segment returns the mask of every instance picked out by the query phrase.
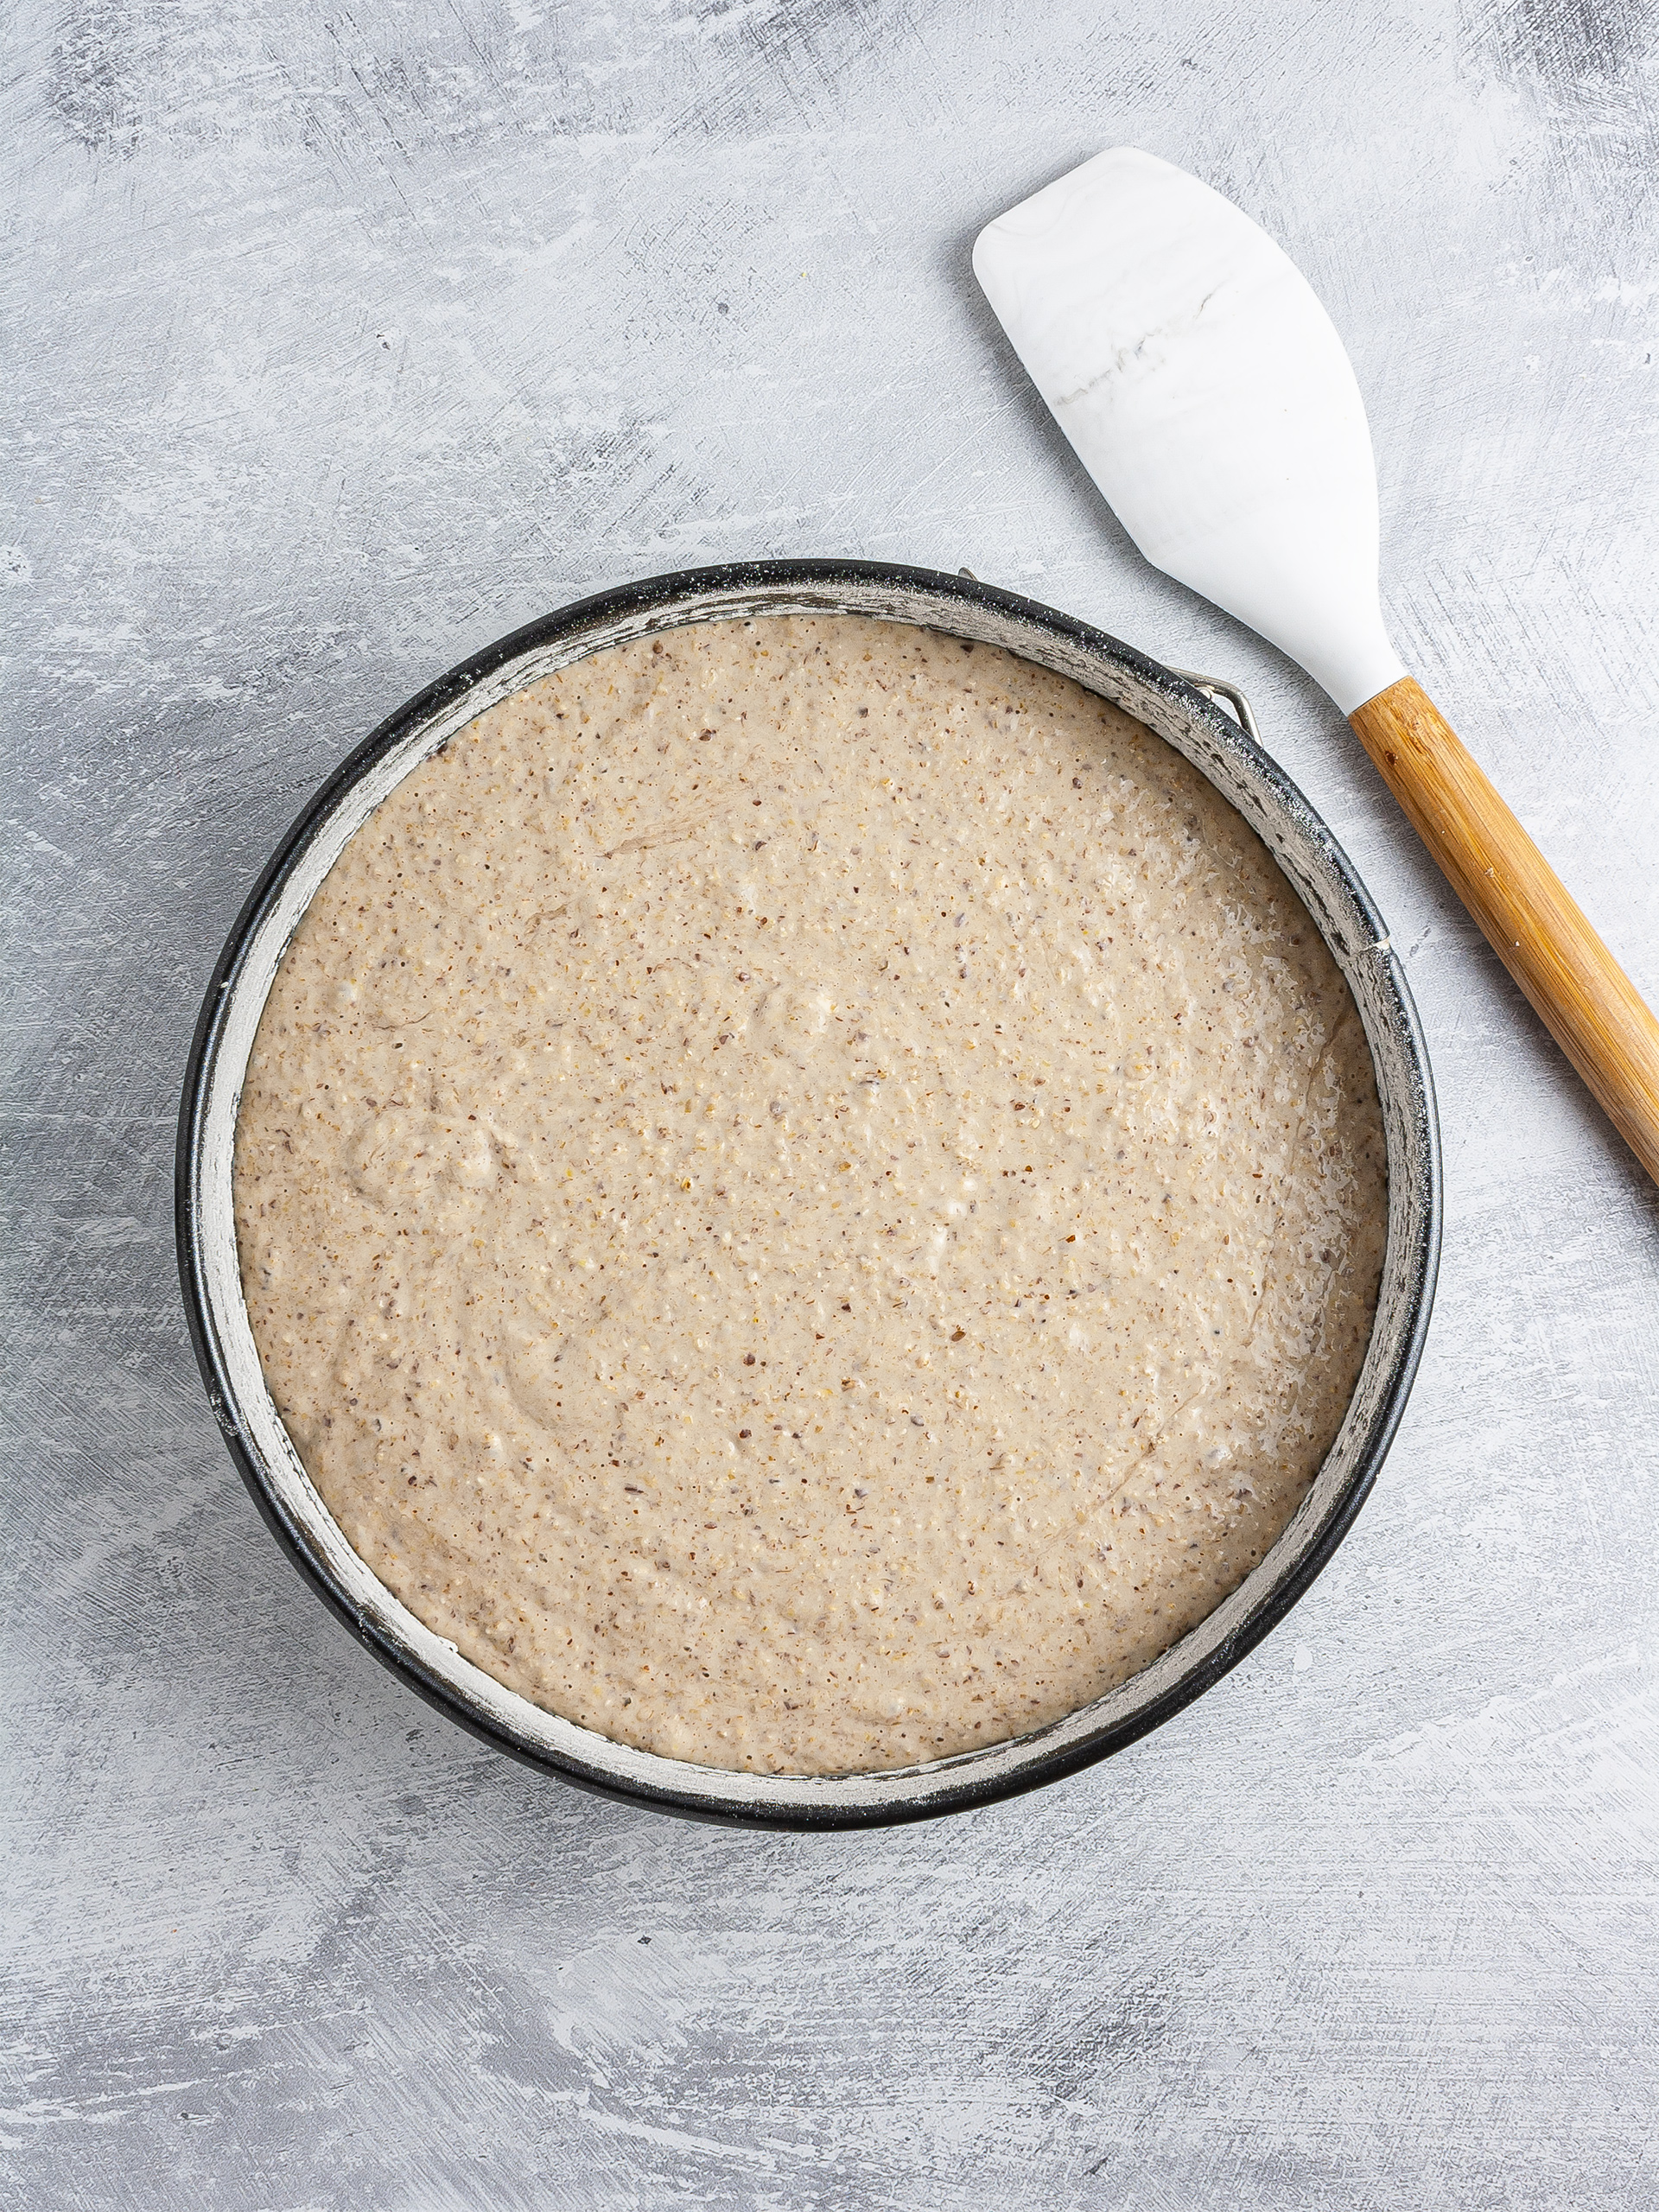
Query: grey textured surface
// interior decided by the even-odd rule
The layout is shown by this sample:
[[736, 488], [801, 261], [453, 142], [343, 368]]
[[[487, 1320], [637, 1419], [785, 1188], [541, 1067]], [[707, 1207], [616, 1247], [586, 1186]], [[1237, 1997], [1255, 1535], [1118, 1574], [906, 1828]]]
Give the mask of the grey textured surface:
[[[10, 1446], [5, 1510], [4, 2197], [24, 2206], [951, 2208], [1633, 2206], [1655, 2192], [1659, 1206], [1411, 842], [1334, 711], [1268, 650], [1139, 565], [1001, 349], [966, 266], [981, 222], [1101, 144], [1133, 140], [1197, 169], [1262, 219], [1310, 273], [1352, 349], [1380, 450], [1387, 604], [1401, 645], [1649, 993], [1659, 996], [1654, 10], [1642, 0], [1397, 0], [1395, 5], [767, 4], [326, 4], [324, 0], [36, 0], [14, 15], [7, 87], [9, 937]], [[1334, 822], [1406, 946], [1439, 1077], [1450, 1201], [1439, 1312], [1419, 1389], [1377, 1493], [1327, 1577], [1246, 1665], [1173, 1726], [1091, 1775], [990, 1813], [887, 1835], [793, 1840], [700, 1831], [579, 1798], [474, 1747], [359, 1653], [276, 1554], [219, 1445], [186, 1347], [169, 1246], [172, 1117], [201, 980], [256, 869], [309, 787], [384, 711], [471, 646], [602, 581], [737, 554], [817, 550], [968, 566], [1249, 690], [1269, 743]]]

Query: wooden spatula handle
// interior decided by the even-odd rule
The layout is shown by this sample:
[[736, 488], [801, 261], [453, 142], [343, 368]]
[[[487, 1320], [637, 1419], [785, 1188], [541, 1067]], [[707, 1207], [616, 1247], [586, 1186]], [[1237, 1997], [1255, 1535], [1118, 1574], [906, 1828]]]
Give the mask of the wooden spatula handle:
[[1519, 986], [1650, 1177], [1659, 1183], [1659, 1023], [1512, 812], [1419, 684], [1407, 677], [1364, 702], [1349, 719], [1414, 827]]

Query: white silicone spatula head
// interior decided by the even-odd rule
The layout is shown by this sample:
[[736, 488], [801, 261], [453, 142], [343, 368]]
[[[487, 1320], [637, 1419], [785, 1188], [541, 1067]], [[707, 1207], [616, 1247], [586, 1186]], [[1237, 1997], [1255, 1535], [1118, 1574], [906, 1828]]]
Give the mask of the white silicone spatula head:
[[1361, 395], [1339, 338], [1309, 286], [1284, 253], [1242, 212], [1194, 177], [1150, 155], [1127, 147], [1104, 152], [1012, 209], [982, 231], [974, 248], [975, 273], [1022, 362], [1124, 526], [1148, 561], [1251, 626], [1306, 669], [1347, 714], [1405, 674], [1384, 631], [1377, 598], [1378, 510], [1374, 460]]

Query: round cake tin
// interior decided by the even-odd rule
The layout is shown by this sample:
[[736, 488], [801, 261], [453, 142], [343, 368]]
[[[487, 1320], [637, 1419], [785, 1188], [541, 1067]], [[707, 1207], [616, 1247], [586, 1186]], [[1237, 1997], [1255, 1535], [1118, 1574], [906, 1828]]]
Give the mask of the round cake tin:
[[[176, 1191], [178, 1249], [187, 1313], [211, 1405], [235, 1460], [270, 1526], [315, 1587], [370, 1649], [432, 1703], [483, 1738], [572, 1783], [662, 1810], [723, 1822], [798, 1828], [879, 1825], [936, 1815], [995, 1800], [1065, 1775], [1123, 1747], [1173, 1715], [1239, 1662], [1306, 1590], [1352, 1523], [1395, 1434], [1418, 1363], [1429, 1317], [1440, 1239], [1440, 1161], [1431, 1075], [1412, 997], [1381, 918], [1348, 858], [1301, 793], [1255, 741], [1248, 709], [1229, 686], [1171, 670], [1080, 621], [963, 575], [857, 560], [776, 560], [684, 571], [608, 590], [534, 622], [480, 652], [423, 690], [365, 739], [316, 792], [255, 885], [215, 967], [191, 1048], [180, 1116]], [[1208, 1618], [1144, 1670], [1089, 1705], [1033, 1733], [923, 1765], [842, 1776], [783, 1776], [721, 1771], [632, 1749], [539, 1708], [474, 1667], [403, 1605], [353, 1551], [306, 1474], [265, 1387], [240, 1287], [232, 1200], [233, 1142], [240, 1091], [256, 1029], [284, 947], [346, 841], [401, 779], [477, 715], [519, 688], [607, 646], [696, 621], [785, 613], [854, 614], [917, 626], [1004, 649], [1075, 681], [1142, 722], [1197, 767], [1264, 840], [1330, 948], [1357, 1001], [1374, 1061], [1387, 1138], [1389, 1216], [1380, 1299], [1367, 1357], [1343, 1424], [1305, 1500], [1263, 1561]], [[1213, 693], [1235, 701], [1241, 720], [1223, 710]]]

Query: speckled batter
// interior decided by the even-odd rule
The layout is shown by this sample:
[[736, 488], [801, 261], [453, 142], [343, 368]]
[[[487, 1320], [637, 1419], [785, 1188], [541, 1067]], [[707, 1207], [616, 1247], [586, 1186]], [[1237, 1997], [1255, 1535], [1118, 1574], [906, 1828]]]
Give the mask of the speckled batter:
[[1355, 1007], [1321, 939], [1261, 844], [1195, 771], [1118, 710], [1019, 659], [918, 629], [850, 617], [701, 624], [601, 654], [509, 698], [404, 781], [350, 843], [286, 953], [260, 1026], [240, 1109], [235, 1189], [245, 1294], [270, 1390], [317, 1488], [365, 1561], [419, 1617], [502, 1683], [615, 1739], [713, 1766], [805, 1773], [880, 1769], [991, 1744], [1062, 1716], [1141, 1668], [1205, 1616], [1260, 1560], [1306, 1491], [1351, 1396], [1372, 1320], [1384, 1230], [1384, 1151], [1371, 1065]]

